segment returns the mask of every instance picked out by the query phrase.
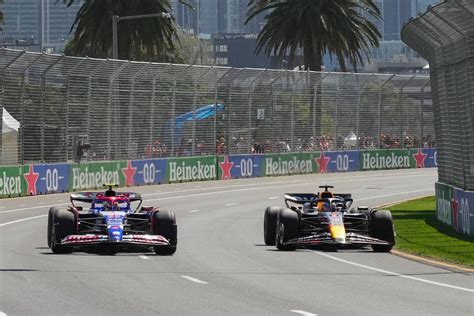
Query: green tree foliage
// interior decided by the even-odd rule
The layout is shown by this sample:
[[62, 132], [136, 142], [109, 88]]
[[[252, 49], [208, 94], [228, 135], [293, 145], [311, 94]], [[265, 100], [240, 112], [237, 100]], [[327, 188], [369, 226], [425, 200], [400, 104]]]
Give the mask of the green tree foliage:
[[[0, 31], [4, 30], [3, 29], [2, 26], [4, 23], [4, 15], [3, 11], [0, 11]], [[3, 4], [4, 1], [2, 0], [0, 0], [0, 4]]]
[[[171, 5], [169, 0], [85, 0], [77, 15], [71, 30], [75, 28], [74, 37], [67, 46], [65, 51], [66, 55], [85, 56], [104, 58], [112, 56], [112, 19], [114, 15], [123, 16], [130, 16], [166, 12], [170, 12]], [[176, 43], [179, 43], [176, 26], [173, 16], [171, 19], [158, 17], [136, 20], [121, 21], [118, 25], [118, 47], [119, 59], [164, 62], [179, 62]], [[77, 0], [62, 0], [69, 6]]]
[[320, 72], [322, 65], [322, 56], [327, 53], [337, 57], [342, 71], [347, 71], [346, 60], [355, 66], [364, 62], [364, 58], [369, 56], [370, 48], [378, 46], [381, 35], [369, 18], [380, 19], [380, 11], [373, 0], [250, 0], [248, 7], [246, 23], [262, 12], [268, 12], [265, 18], [266, 23], [259, 35], [257, 41], [256, 53], [264, 52], [267, 56], [274, 55], [283, 58], [288, 55], [292, 61], [296, 61], [296, 56], [302, 53], [304, 68]]

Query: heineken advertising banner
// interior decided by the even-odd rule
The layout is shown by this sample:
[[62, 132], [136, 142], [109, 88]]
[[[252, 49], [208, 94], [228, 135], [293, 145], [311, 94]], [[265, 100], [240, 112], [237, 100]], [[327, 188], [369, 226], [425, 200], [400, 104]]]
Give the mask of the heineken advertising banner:
[[437, 150], [434, 148], [421, 148], [417, 149], [411, 149], [412, 157], [415, 161], [415, 167], [418, 168], [425, 168], [436, 167], [438, 166], [437, 161]]
[[[167, 159], [155, 159], [153, 160], [134, 160], [129, 163], [131, 164], [130, 168], [126, 169], [127, 174], [130, 174], [129, 179], [132, 179], [132, 182], [127, 184], [128, 186], [139, 185], [160, 184], [165, 183], [166, 179], [166, 171]], [[128, 161], [127, 166], [128, 168]]]
[[218, 167], [217, 179], [224, 180], [243, 178], [260, 177], [261, 173], [263, 157], [262, 155], [257, 154], [255, 155], [243, 155], [221, 156], [218, 157]]
[[0, 197], [12, 197], [16, 196], [25, 195], [26, 190], [25, 183], [26, 182], [23, 176], [23, 171], [26, 166], [16, 166], [10, 167], [1, 167], [0, 178]]
[[360, 151], [360, 171], [370, 170], [391, 169], [415, 168], [415, 161], [413, 157], [410, 149], [396, 149], [394, 150], [374, 150]]
[[[320, 174], [324, 170], [329, 173], [338, 172], [342, 172], [359, 171], [359, 151], [337, 151], [335, 152], [321, 152], [319, 158], [316, 158], [316, 163], [318, 164]], [[326, 158], [327, 162], [325, 165], [324, 163]], [[326, 169], [323, 167], [326, 166]]]
[[474, 192], [470, 191], [464, 191], [446, 184], [437, 182], [435, 186], [436, 188], [436, 198], [437, 218], [442, 222], [452, 227], [454, 231], [465, 235], [474, 236], [474, 211]]
[[27, 183], [27, 193], [34, 195], [30, 192], [35, 190], [36, 194], [59, 193], [68, 192], [69, 165], [67, 164], [44, 164], [40, 165], [33, 165], [33, 169], [28, 168], [24, 169], [24, 176]]
[[[315, 173], [323, 173], [368, 170], [437, 167], [437, 150], [430, 148], [416, 149], [375, 150], [357, 151], [314, 152], [246, 155], [210, 156], [163, 159], [136, 160], [107, 162], [89, 162], [77, 164], [42, 164], [19, 166], [0, 166], [0, 197], [8, 197], [94, 189], [102, 189], [102, 185], [108, 183], [115, 183], [121, 186], [128, 186], [222, 179], [229, 179]], [[446, 213], [441, 207], [437, 215], [452, 226], [452, 212]], [[452, 193], [448, 196], [448, 192], [440, 187], [449, 202], [452, 197]], [[463, 199], [465, 204], [473, 205], [469, 196]], [[444, 205], [443, 198], [437, 201]]]
[[470, 191], [465, 191], [455, 188], [454, 189], [454, 197], [452, 205], [453, 213], [453, 227], [456, 232], [466, 235], [470, 236], [474, 236], [474, 192]]
[[217, 160], [216, 156], [204, 156], [200, 157], [180, 158], [168, 159], [167, 161], [166, 172], [167, 176], [166, 178], [168, 183], [183, 182], [192, 181], [213, 180], [217, 180]]
[[438, 220], [448, 225], [452, 225], [452, 211], [451, 202], [453, 198], [453, 191], [451, 186], [441, 183], [437, 182], [435, 185], [436, 197], [436, 206], [437, 216]]
[[315, 160], [320, 156], [313, 153], [286, 153], [282, 154], [267, 154], [263, 155], [263, 163], [261, 166], [261, 176], [274, 176], [298, 174], [314, 173], [318, 171], [318, 167]]
[[133, 181], [133, 177], [129, 172], [126, 179], [127, 170], [131, 162], [119, 161], [114, 162], [95, 162], [75, 164], [70, 164], [69, 175], [69, 190], [73, 191], [89, 189], [95, 189], [102, 188], [104, 184], [117, 184], [120, 186], [130, 185]]

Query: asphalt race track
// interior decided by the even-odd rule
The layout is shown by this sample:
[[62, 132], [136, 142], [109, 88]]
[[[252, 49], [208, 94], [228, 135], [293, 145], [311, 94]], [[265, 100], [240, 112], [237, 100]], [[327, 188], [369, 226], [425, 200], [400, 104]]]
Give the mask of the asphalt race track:
[[69, 195], [64, 194], [0, 200], [0, 315], [319, 315], [474, 315], [474, 279], [472, 274], [457, 272], [408, 260], [392, 254], [374, 253], [369, 250], [340, 250], [336, 253], [303, 249], [292, 252], [277, 252], [276, 248], [263, 245], [263, 212], [267, 205], [283, 205], [282, 193], [287, 192], [306, 192], [317, 191], [317, 185], [329, 183], [336, 186], [335, 192], [352, 193], [357, 205], [372, 206], [419, 196], [434, 194], [434, 183], [437, 179], [437, 169], [413, 169], [376, 172], [312, 175], [205, 182], [131, 188], [144, 194], [145, 204], [155, 204], [176, 211], [179, 228], [178, 250], [174, 256], [157, 256], [152, 253], [120, 253], [114, 256], [79, 252], [68, 255], [53, 255], [46, 243], [47, 213], [51, 205], [66, 205]]

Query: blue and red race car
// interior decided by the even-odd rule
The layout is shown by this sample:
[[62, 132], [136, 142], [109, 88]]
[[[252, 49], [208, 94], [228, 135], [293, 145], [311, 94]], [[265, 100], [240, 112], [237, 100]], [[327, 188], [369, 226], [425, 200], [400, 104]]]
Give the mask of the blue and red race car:
[[[48, 245], [54, 253], [70, 253], [79, 249], [103, 251], [114, 254], [121, 250], [140, 249], [153, 249], [158, 255], [170, 255], [175, 253], [177, 245], [177, 227], [175, 215], [173, 211], [164, 210], [157, 207], [142, 207], [142, 198], [139, 193], [125, 192], [117, 192], [112, 189], [113, 185], [107, 185], [109, 189], [104, 192], [82, 192], [70, 194], [71, 205], [64, 209], [53, 207], [49, 210], [48, 219], [48, 230], [47, 235]], [[86, 206], [80, 206], [81, 202]]]

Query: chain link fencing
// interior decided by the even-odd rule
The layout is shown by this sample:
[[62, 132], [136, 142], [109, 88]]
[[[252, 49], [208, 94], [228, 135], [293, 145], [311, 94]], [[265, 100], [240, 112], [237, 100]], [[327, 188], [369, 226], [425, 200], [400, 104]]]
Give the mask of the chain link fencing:
[[402, 31], [402, 39], [430, 62], [435, 118], [434, 122], [437, 139], [439, 181], [467, 190], [474, 190], [474, 2], [470, 0], [447, 0], [442, 3], [432, 7], [424, 14], [408, 23]]
[[380, 148], [431, 147], [435, 145], [431, 91], [428, 77], [375, 74], [360, 74], [235, 68], [146, 63], [70, 57], [0, 49], [0, 101], [10, 125], [19, 124], [19, 128], [3, 128], [0, 164], [23, 164], [37, 162], [59, 162], [127, 159], [224, 154]]

